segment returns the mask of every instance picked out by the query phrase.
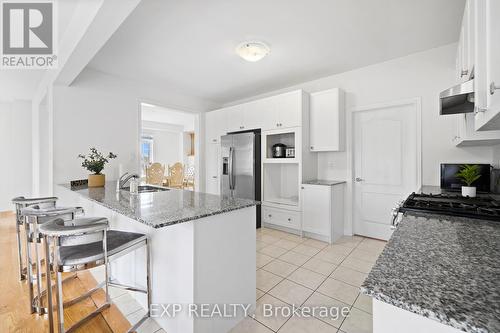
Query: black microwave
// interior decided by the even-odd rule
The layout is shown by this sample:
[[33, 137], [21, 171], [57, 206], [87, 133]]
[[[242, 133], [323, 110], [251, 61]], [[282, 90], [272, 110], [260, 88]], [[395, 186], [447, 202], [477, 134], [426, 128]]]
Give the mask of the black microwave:
[[[464, 164], [441, 164], [441, 189], [452, 191], [460, 191], [462, 186], [467, 185], [463, 181], [456, 177], [456, 175]], [[475, 164], [479, 166], [479, 171], [481, 175], [472, 185], [477, 188], [477, 192], [490, 193], [490, 182], [491, 164]]]

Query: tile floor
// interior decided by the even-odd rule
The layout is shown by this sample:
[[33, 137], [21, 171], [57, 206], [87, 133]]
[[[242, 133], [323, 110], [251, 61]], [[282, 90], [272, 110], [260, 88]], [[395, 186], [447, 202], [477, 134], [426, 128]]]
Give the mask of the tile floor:
[[[354, 333], [372, 333], [371, 298], [359, 294], [359, 288], [384, 247], [386, 242], [356, 236], [344, 237], [332, 245], [319, 241], [268, 228], [257, 229], [256, 247], [257, 251], [257, 308], [253, 317], [248, 317], [230, 332], [235, 333], [267, 333], [271, 332], [288, 333], [308, 332], [319, 333], [325, 332]], [[269, 317], [264, 315], [264, 303], [287, 308], [294, 306], [304, 309], [321, 306], [331, 308], [348, 309], [348, 316], [326, 316], [319, 313], [309, 317], [288, 315], [285, 310], [283, 315]]]

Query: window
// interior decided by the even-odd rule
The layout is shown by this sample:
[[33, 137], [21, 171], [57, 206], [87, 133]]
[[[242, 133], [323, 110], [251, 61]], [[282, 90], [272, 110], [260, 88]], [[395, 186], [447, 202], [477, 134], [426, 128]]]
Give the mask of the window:
[[143, 174], [145, 169], [149, 164], [153, 163], [153, 148], [154, 142], [153, 137], [149, 136], [142, 136], [141, 139], [141, 169]]

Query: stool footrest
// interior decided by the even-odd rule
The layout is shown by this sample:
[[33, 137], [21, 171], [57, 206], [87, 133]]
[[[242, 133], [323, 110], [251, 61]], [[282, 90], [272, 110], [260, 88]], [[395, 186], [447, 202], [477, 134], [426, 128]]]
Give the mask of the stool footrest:
[[129, 333], [136, 332], [139, 327], [150, 317], [150, 316], [149, 310], [139, 321], [126, 331]]
[[115, 287], [126, 290], [136, 292], [147, 294], [147, 290], [138, 288], [136, 287], [126, 285], [110, 281], [108, 284], [110, 286]]
[[99, 307], [95, 310], [83, 318], [66, 330], [64, 331], [67, 333], [73, 332], [77, 329], [82, 325], [99, 314], [104, 310], [110, 307], [110, 303], [105, 303]]

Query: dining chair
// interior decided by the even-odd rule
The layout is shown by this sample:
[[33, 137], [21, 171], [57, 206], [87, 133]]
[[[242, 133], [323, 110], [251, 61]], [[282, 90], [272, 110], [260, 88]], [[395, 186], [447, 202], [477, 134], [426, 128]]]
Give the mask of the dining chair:
[[146, 170], [146, 182], [147, 184], [156, 185], [162, 186], [164, 181], [165, 173], [165, 167], [159, 163], [156, 162], [150, 165]]
[[169, 167], [169, 187], [177, 188], [182, 189], [184, 186], [184, 171], [183, 164], [179, 162], [177, 162], [171, 167]]

